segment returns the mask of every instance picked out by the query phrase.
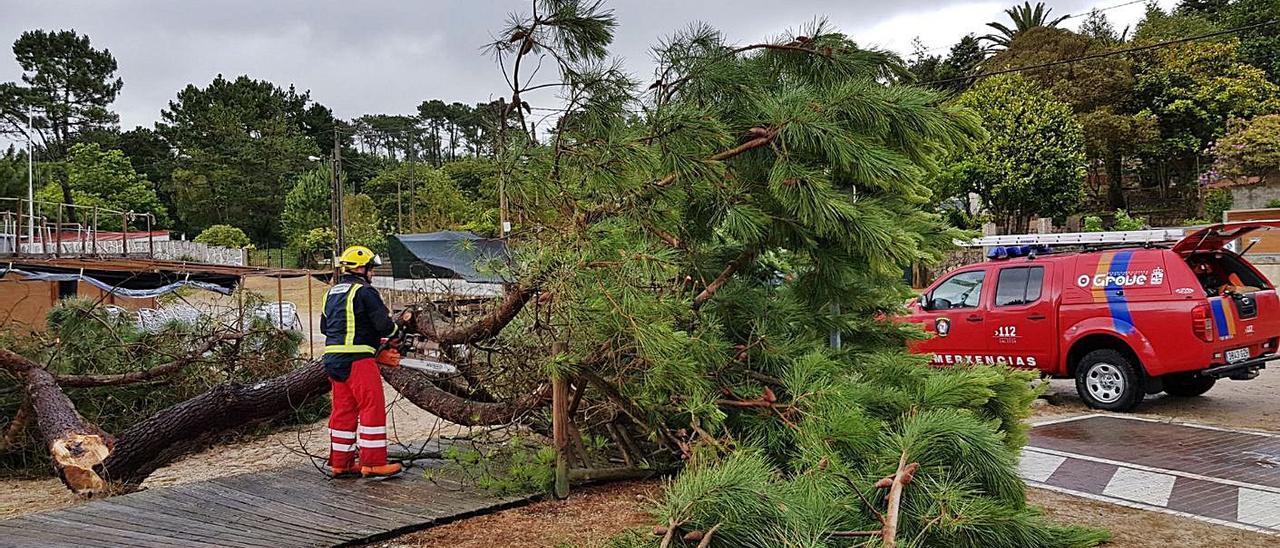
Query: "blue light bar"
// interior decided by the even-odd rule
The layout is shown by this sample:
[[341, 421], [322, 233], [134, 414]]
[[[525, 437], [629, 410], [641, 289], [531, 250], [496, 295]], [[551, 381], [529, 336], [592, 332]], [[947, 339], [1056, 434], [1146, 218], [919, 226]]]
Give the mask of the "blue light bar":
[[993, 260], [1002, 260], [1012, 258], [1048, 254], [1052, 253], [1051, 247], [1046, 245], [1016, 245], [1014, 246], [993, 246], [987, 253], [987, 258]]

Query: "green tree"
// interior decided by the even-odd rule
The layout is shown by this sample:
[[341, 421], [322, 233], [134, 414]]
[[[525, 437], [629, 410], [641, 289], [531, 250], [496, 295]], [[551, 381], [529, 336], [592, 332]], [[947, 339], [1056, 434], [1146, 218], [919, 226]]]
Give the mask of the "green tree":
[[293, 245], [314, 229], [331, 227], [332, 168], [327, 164], [299, 176], [285, 198], [284, 206], [281, 216], [282, 232], [287, 242]]
[[1226, 135], [1216, 141], [1211, 152], [1215, 158], [1214, 169], [1219, 176], [1254, 176], [1280, 173], [1280, 114], [1259, 116], [1247, 121], [1235, 119], [1230, 122]]
[[[38, 199], [51, 202], [61, 202], [58, 189], [72, 188], [74, 203], [80, 206], [91, 207], [95, 206], [116, 211], [153, 214], [155, 221], [152, 227], [163, 227], [168, 225], [167, 210], [158, 198], [151, 183], [135, 172], [128, 159], [118, 150], [103, 150], [96, 144], [80, 143], [72, 146], [62, 167], [62, 179], [42, 190]], [[117, 215], [100, 215], [98, 222], [99, 228], [106, 230], [120, 230], [123, 222]], [[131, 226], [141, 228], [146, 226], [145, 220], [133, 220]], [[87, 213], [81, 210], [82, 218], [88, 221]]]
[[[123, 81], [116, 76], [117, 62], [108, 50], [92, 48], [89, 37], [70, 30], [53, 31], [34, 30], [25, 32], [14, 42], [13, 53], [22, 70], [21, 83], [13, 82], [0, 84], [0, 133], [27, 136], [28, 114], [33, 115], [33, 139], [38, 141], [50, 157], [61, 160], [78, 134], [93, 129], [114, 127], [119, 117], [108, 108], [123, 86]], [[63, 202], [73, 203], [72, 188], [62, 186]]]
[[996, 49], [1006, 47], [1018, 34], [1034, 28], [1043, 27], [1055, 27], [1069, 16], [1065, 15], [1054, 19], [1048, 19], [1053, 8], [1046, 8], [1043, 2], [1039, 2], [1033, 7], [1029, 1], [1020, 6], [1016, 5], [1004, 11], [1015, 25], [1011, 28], [999, 22], [991, 22], [986, 25], [997, 30], [999, 34], [991, 34], [983, 35], [980, 39], [988, 42]]
[[13, 145], [9, 145], [0, 159], [0, 197], [11, 198], [21, 197], [25, 199], [27, 190], [27, 161], [25, 152], [19, 152]]
[[[1112, 209], [1126, 206], [1123, 189], [1125, 160], [1132, 158], [1158, 139], [1155, 116], [1149, 112], [1140, 112], [1130, 99], [1136, 82], [1134, 63], [1122, 57], [1098, 57], [1084, 61], [1041, 68], [1022, 73], [1071, 105], [1084, 131], [1087, 155], [1091, 165], [1100, 166], [1105, 174], [1107, 200]], [[1019, 33], [1006, 49], [993, 56], [985, 65], [991, 70], [1040, 65], [1102, 54], [1112, 46], [1107, 41], [1061, 29], [1040, 27]]]
[[386, 231], [376, 205], [369, 196], [362, 194], [344, 196], [343, 205], [343, 211], [345, 246], [362, 245], [368, 247], [378, 253], [386, 253]]
[[163, 112], [156, 129], [175, 149], [178, 159], [171, 184], [181, 225], [193, 231], [215, 224], [228, 224], [243, 228], [255, 242], [282, 242], [280, 220], [285, 196], [299, 174], [314, 168], [307, 158], [320, 152], [304, 132], [303, 121], [309, 95], [244, 76], [229, 81], [220, 75], [203, 89], [189, 84]]
[[381, 218], [386, 219], [392, 230], [398, 232], [427, 232], [459, 227], [471, 221], [474, 213], [472, 204], [466, 199], [454, 181], [441, 170], [421, 162], [406, 162], [385, 171], [367, 182], [364, 188], [365, 192], [375, 203]]
[[1075, 210], [1082, 198], [1085, 162], [1083, 130], [1073, 116], [1069, 105], [1058, 100], [1032, 80], [1015, 74], [990, 77], [980, 82], [957, 99], [957, 105], [972, 109], [978, 114], [989, 136], [975, 153], [956, 156], [941, 178], [942, 188], [952, 195], [977, 194], [999, 224], [1010, 232], [1025, 232], [1031, 216], [1062, 216]]
[[1113, 46], [1124, 42], [1127, 34], [1128, 28], [1122, 33], [1117, 31], [1104, 13], [1095, 8], [1091, 10], [1079, 28], [1079, 34], [1090, 38], [1108, 46]]
[[204, 243], [210, 245], [231, 248], [252, 248], [251, 242], [247, 235], [239, 228], [227, 225], [212, 225], [204, 230], [194, 238], [194, 242]]
[[979, 66], [986, 58], [986, 54], [974, 34], [967, 34], [951, 47], [946, 58], [927, 55], [917, 41], [917, 52], [907, 67], [917, 83], [938, 82], [929, 86], [958, 93], [968, 88], [973, 81], [970, 77], [976, 73]]
[[1140, 59], [1135, 89], [1135, 100], [1158, 121], [1159, 142], [1146, 153], [1152, 163], [1163, 165], [1175, 181], [1192, 181], [1198, 174], [1199, 166], [1209, 162], [1203, 153], [1211, 143], [1225, 132], [1228, 120], [1280, 112], [1280, 87], [1267, 80], [1265, 72], [1242, 61], [1239, 52], [1239, 42], [1236, 38], [1155, 49]]

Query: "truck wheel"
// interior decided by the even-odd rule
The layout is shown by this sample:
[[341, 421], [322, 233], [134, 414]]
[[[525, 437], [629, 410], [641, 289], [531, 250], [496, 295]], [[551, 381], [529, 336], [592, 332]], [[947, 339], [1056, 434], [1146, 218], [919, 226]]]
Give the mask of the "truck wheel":
[[1127, 411], [1142, 401], [1145, 392], [1135, 365], [1130, 359], [1119, 352], [1109, 349], [1098, 349], [1090, 352], [1083, 357], [1076, 368], [1076, 385], [1078, 393], [1088, 407], [1112, 411]]
[[1216, 384], [1216, 379], [1192, 374], [1175, 374], [1166, 376], [1163, 379], [1164, 391], [1172, 396], [1183, 397], [1193, 397], [1202, 395], [1211, 389]]

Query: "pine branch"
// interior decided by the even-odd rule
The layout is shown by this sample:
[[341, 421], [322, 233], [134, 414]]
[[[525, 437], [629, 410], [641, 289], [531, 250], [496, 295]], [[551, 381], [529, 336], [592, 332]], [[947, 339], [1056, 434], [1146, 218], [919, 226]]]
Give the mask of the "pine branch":
[[199, 348], [173, 361], [144, 370], [118, 374], [94, 375], [55, 375], [56, 382], [63, 388], [80, 388], [127, 385], [147, 381], [174, 374], [201, 358], [204, 354], [213, 350], [219, 343], [230, 340], [242, 340], [245, 333], [226, 333], [209, 340]]
[[700, 309], [703, 304], [714, 296], [714, 295], [732, 276], [735, 273], [754, 259], [757, 253], [756, 249], [749, 247], [741, 252], [734, 260], [727, 265], [717, 278], [710, 283], [704, 290], [695, 297], [692, 304], [692, 308], [696, 310]]
[[[578, 226], [585, 227], [591, 225], [608, 216], [624, 209], [623, 205], [628, 205], [651, 198], [655, 192], [673, 184], [678, 178], [678, 174], [673, 172], [656, 181], [647, 187], [644, 192], [623, 204], [618, 203], [610, 204], [580, 214], [578, 218]], [[747, 133], [751, 138], [739, 145], [727, 150], [708, 156], [707, 161], [724, 161], [760, 147], [766, 146], [774, 141], [782, 128], [775, 126], [768, 127], [753, 127]]]

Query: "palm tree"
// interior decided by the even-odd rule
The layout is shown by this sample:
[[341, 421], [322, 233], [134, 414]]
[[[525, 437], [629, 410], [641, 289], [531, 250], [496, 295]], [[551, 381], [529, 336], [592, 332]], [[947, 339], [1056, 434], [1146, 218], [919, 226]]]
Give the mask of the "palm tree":
[[1071, 16], [1065, 15], [1052, 20], [1047, 19], [1053, 8], [1046, 8], [1043, 2], [1038, 2], [1033, 8], [1029, 1], [1020, 6], [1014, 6], [1005, 10], [1014, 24], [1012, 29], [1000, 22], [991, 22], [986, 25], [999, 31], [999, 34], [990, 34], [982, 36], [981, 40], [989, 41], [992, 49], [1002, 49], [1007, 47], [1016, 34], [1037, 27], [1055, 27], [1062, 21]]

